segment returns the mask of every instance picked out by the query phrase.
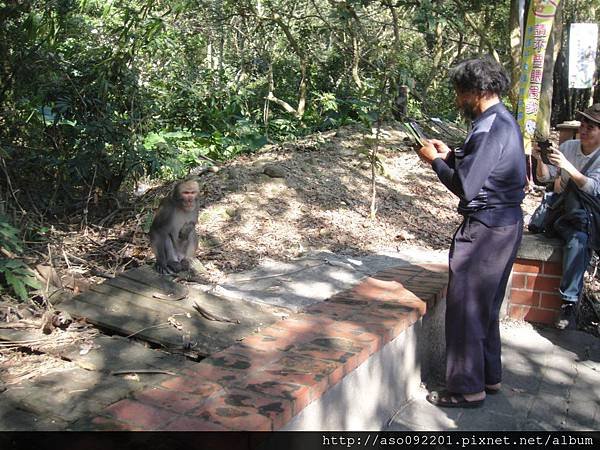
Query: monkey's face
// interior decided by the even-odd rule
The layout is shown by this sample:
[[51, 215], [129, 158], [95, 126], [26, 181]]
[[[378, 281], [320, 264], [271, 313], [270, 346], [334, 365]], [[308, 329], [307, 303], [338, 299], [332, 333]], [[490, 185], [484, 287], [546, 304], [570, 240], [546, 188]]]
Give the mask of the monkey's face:
[[181, 208], [187, 211], [193, 210], [196, 206], [196, 200], [198, 196], [199, 192], [199, 185], [195, 182], [187, 182], [180, 185], [178, 189], [178, 198]]

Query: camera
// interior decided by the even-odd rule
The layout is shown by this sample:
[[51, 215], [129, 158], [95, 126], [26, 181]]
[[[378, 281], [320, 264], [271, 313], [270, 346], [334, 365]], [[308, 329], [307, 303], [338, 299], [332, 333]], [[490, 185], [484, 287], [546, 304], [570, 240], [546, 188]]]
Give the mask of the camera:
[[552, 144], [549, 140], [546, 140], [542, 141], [538, 141], [537, 143], [539, 147], [542, 161], [546, 164], [553, 164], [549, 161], [548, 157], [552, 152]]

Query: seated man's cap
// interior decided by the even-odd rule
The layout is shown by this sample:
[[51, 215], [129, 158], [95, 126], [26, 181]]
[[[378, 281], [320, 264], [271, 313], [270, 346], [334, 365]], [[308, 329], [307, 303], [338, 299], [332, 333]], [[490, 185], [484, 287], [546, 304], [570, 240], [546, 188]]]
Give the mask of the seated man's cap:
[[578, 111], [577, 114], [584, 117], [593, 122], [597, 125], [600, 125], [600, 103], [596, 103], [589, 108], [584, 111]]

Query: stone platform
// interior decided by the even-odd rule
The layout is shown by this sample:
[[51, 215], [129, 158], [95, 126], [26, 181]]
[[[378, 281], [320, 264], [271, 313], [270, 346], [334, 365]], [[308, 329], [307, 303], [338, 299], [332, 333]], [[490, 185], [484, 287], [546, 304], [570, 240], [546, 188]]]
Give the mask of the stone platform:
[[378, 429], [393, 415], [394, 408], [407, 401], [411, 390], [417, 388], [421, 379], [421, 368], [432, 373], [443, 355], [440, 320], [448, 269], [442, 264], [412, 264], [381, 271], [365, 279], [353, 288], [339, 293], [325, 301], [311, 305], [305, 311], [276, 322], [224, 350], [182, 370], [158, 384], [135, 392], [71, 424], [69, 430], [215, 430]]

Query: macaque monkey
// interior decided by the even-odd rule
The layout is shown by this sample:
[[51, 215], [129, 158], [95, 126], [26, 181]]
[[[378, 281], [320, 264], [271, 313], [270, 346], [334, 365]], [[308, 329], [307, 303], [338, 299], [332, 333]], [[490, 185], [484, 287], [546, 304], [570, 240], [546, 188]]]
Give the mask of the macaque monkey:
[[149, 235], [156, 262], [155, 268], [161, 274], [171, 274], [190, 269], [190, 259], [194, 257], [198, 244], [198, 237], [195, 230], [195, 226], [198, 220], [198, 206], [199, 184], [193, 180], [188, 180], [177, 183], [170, 195], [162, 200], [152, 222]]

